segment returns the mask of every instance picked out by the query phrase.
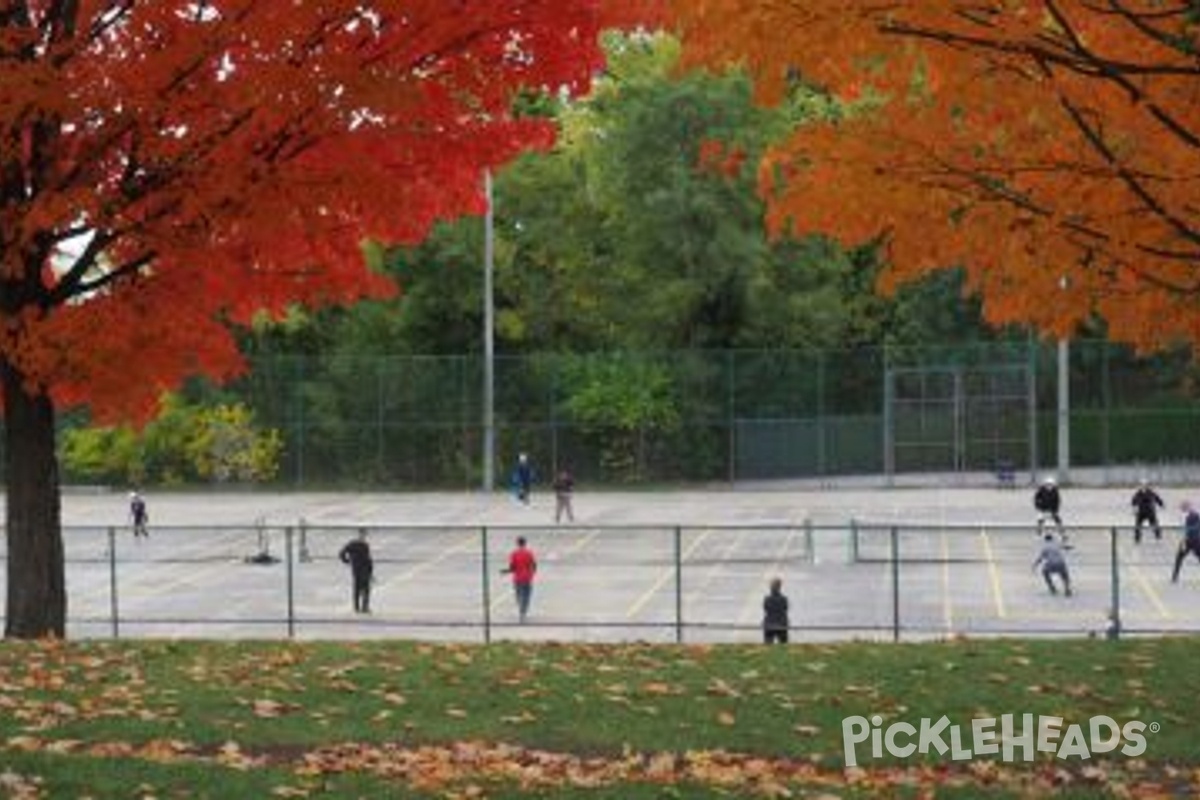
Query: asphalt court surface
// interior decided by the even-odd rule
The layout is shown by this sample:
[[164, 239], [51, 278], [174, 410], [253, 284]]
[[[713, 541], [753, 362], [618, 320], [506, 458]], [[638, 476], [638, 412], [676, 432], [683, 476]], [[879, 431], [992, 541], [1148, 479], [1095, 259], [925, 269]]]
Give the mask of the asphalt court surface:
[[[1186, 563], [1179, 584], [1170, 583], [1180, 500], [1197, 495], [1191, 488], [1163, 488], [1165, 539], [1132, 544], [1129, 489], [1066, 488], [1063, 513], [1074, 548], [1069, 553], [1075, 596], [1052, 596], [1030, 566], [1039, 546], [1028, 488], [756, 489], [717, 487], [705, 490], [577, 493], [575, 523], [555, 526], [553, 497], [537, 492], [528, 507], [501, 493], [147, 493], [151, 536], [135, 542], [128, 528], [127, 496], [124, 492], [66, 491], [63, 506], [71, 636], [229, 637], [326, 639], [390, 637], [482, 641], [486, 622], [491, 638], [578, 641], [675, 641], [680, 618], [685, 642], [746, 642], [760, 640], [761, 599], [771, 578], [780, 576], [792, 605], [793, 640], [892, 639], [897, 625], [902, 639], [1016, 633], [1081, 635], [1103, 632], [1113, 599], [1110, 527], [1116, 526], [1122, 623], [1132, 632], [1198, 631], [1193, 610], [1200, 590], [1200, 563]], [[337, 551], [365, 527], [377, 563], [371, 615], [351, 611], [349, 570], [337, 560]], [[510, 584], [500, 571], [518, 535], [526, 536], [541, 563], [528, 624], [518, 625]], [[264, 550], [276, 561], [259, 565], [245, 560]]]

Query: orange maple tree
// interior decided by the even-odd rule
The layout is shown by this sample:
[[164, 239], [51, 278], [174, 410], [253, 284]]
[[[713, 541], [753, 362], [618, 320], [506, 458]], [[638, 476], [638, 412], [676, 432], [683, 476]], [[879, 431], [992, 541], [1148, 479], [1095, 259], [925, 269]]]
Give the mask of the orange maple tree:
[[1200, 8], [1186, 0], [987, 0], [981, 2], [838, 0], [791, 2], [664, 0], [692, 65], [742, 65], [752, 74], [764, 102], [779, 101], [800, 82], [825, 90], [845, 101], [838, 118], [802, 127], [763, 160], [761, 180], [774, 230], [831, 233], [855, 242], [882, 236], [891, 263], [882, 280], [884, 290], [935, 269], [963, 266], [970, 291], [982, 295], [985, 314], [994, 323], [1030, 323], [1055, 336], [1070, 335], [1083, 320], [1103, 319], [1110, 338], [1151, 350], [1200, 341]]
[[99, 419], [146, 417], [164, 392], [192, 374], [231, 377], [242, 365], [229, 329], [261, 313], [278, 314], [292, 304], [341, 303], [394, 290], [365, 267], [360, 248], [366, 236], [397, 243], [419, 239], [436, 219], [482, 210], [482, 171], [553, 138], [547, 123], [513, 115], [514, 99], [521, 90], [581, 93], [600, 66], [599, 30], [630, 11], [612, 0], [331, 0], [291, 3], [274, 0], [16, 0], [0, 3], [0, 353], [6, 432], [8, 570], [6, 636], [64, 635], [66, 604], [54, 429], [57, 409], [86, 403]]

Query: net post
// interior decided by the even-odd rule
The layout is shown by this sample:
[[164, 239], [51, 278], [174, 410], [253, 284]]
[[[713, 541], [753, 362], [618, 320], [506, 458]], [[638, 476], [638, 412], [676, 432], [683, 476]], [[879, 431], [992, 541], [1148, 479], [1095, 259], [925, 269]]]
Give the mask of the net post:
[[299, 541], [298, 558], [301, 563], [310, 563], [312, 559], [308, 546], [307, 538], [308, 526], [305, 518], [301, 517], [298, 522]]
[[892, 587], [893, 625], [893, 641], [897, 643], [900, 639], [900, 585], [899, 534], [898, 527], [893, 525], [890, 530], [891, 569]]
[[675, 525], [674, 531], [675, 600], [675, 639], [678, 644], [683, 643], [683, 600], [682, 577], [682, 541], [681, 526]]
[[849, 523], [849, 536], [848, 541], [849, 559], [849, 563], [858, 563], [859, 559], [859, 528], [857, 520], [852, 518]]
[[295, 588], [294, 583], [293, 530], [292, 526], [286, 526], [285, 531], [286, 590], [287, 610], [287, 634], [289, 640], [293, 640], [295, 636]]
[[483, 639], [485, 644], [491, 644], [491, 595], [489, 568], [489, 533], [487, 524], [480, 527], [481, 555], [481, 579]]
[[1106, 637], [1112, 639], [1119, 639], [1121, 631], [1120, 571], [1118, 539], [1118, 530], [1115, 526], [1110, 529], [1111, 594], [1111, 608], [1110, 615], [1106, 629]]
[[113, 639], [119, 639], [119, 608], [116, 551], [116, 528], [110, 525], [107, 530], [109, 567], [111, 631]]
[[816, 564], [815, 541], [813, 526], [811, 518], [806, 517], [803, 524], [805, 548], [807, 555], [807, 559], [810, 564]]

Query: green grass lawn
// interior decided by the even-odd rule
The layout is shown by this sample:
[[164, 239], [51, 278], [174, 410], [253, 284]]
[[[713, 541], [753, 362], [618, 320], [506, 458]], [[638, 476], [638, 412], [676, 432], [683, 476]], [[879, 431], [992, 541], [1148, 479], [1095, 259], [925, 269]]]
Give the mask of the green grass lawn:
[[[1171, 797], [1200, 793], [1200, 705], [1196, 698], [1200, 639], [1173, 638], [1130, 641], [961, 641], [933, 644], [754, 647], [742, 646], [434, 645], [410, 643], [223, 643], [197, 642], [3, 643], [0, 647], [0, 797], [141, 798], [204, 797], [570, 798], [861, 797]], [[1143, 754], [1097, 753], [1086, 759], [1036, 752], [1030, 762], [992, 757], [953, 760], [950, 753], [873, 758], [869, 741], [856, 747], [858, 766], [846, 768], [841, 723], [854, 715], [913, 724], [946, 716], [970, 739], [972, 720], [1005, 714], [1062, 717], [1064, 730], [1098, 715], [1149, 724]]]

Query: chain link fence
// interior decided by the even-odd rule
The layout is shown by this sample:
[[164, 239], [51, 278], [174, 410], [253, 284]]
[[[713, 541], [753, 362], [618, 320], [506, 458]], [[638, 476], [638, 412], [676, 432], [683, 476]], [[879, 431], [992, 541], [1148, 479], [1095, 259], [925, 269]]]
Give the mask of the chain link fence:
[[[357, 639], [395, 637], [487, 642], [499, 639], [586, 641], [759, 642], [765, 590], [778, 577], [791, 601], [790, 625], [793, 642], [850, 639], [905, 640], [954, 636], [1025, 635], [1110, 636], [1200, 631], [1192, 606], [1200, 577], [1200, 554], [1187, 556], [1178, 582], [1173, 582], [1179, 530], [1169, 528], [1136, 544], [1129, 528], [1072, 526], [1067, 552], [1072, 594], [1051, 593], [1032, 563], [1042, 542], [1034, 526], [953, 526], [877, 524], [856, 521], [821, 527], [802, 521], [792, 525], [610, 525], [593, 527], [336, 525], [158, 526], [144, 539], [118, 528], [70, 527], [64, 533], [69, 598], [68, 631], [72, 638], [160, 637]], [[352, 611], [350, 570], [338, 557], [345, 543], [366, 531], [376, 566], [369, 615]], [[504, 566], [518, 536], [527, 538], [539, 561], [529, 621], [520, 621]]]
[[[495, 360], [495, 475], [506, 476], [519, 451], [528, 453], [546, 484], [558, 467], [569, 466], [579, 480], [597, 485], [642, 484], [946, 472], [970, 473], [1015, 472], [1022, 479], [1057, 461], [1057, 375], [1054, 344], [1029, 340], [932, 348], [866, 348], [836, 351], [719, 351], [501, 356]], [[256, 353], [247, 377], [231, 389], [254, 410], [259, 424], [280, 431], [286, 444], [278, 482], [293, 487], [476, 487], [483, 476], [483, 361], [477, 357], [305, 358]], [[1141, 359], [1122, 347], [1100, 342], [1072, 342], [1069, 361], [1071, 464], [1079, 466], [1200, 463], [1200, 401], [1196, 370], [1186, 353]]]

